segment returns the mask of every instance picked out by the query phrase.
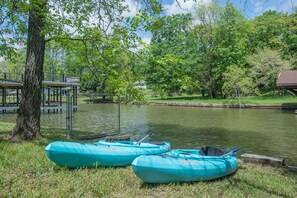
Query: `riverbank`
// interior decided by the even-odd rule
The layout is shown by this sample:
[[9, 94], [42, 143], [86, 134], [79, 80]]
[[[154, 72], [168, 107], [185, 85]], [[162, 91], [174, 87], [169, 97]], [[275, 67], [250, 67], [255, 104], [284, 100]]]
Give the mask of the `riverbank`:
[[0, 197], [59, 197], [195, 197], [198, 195], [202, 197], [208, 196], [213, 197], [277, 197], [281, 196], [286, 197], [295, 197], [297, 192], [296, 181], [296, 174], [288, 172], [284, 169], [280, 169], [247, 164], [240, 164], [237, 172], [232, 175], [218, 180], [207, 182], [199, 182], [179, 184], [159, 185], [151, 185], [143, 183], [134, 174], [131, 166], [122, 168], [71, 169], [58, 167], [47, 159], [44, 149], [51, 140], [45, 139], [41, 141], [12, 143], [4, 140], [0, 140], [0, 148], [1, 152], [0, 165]]
[[267, 109], [273, 109], [292, 110], [296, 110], [297, 108], [297, 104], [242, 104], [239, 106], [240, 105], [228, 104], [219, 104], [205, 103], [185, 102], [150, 102], [147, 104], [154, 106], [172, 106], [191, 107], [199, 107], [218, 108], [248, 108]]
[[223, 108], [252, 108], [275, 109], [281, 109], [292, 110], [297, 109], [297, 98], [292, 96], [278, 96], [274, 97], [270, 96], [260, 96], [248, 97], [242, 98], [240, 106], [234, 101], [226, 99], [217, 99], [205, 98], [196, 95], [192, 96], [186, 95], [184, 96], [180, 96], [164, 98], [151, 98], [147, 101], [149, 105], [168, 106], [196, 107], [200, 107]]

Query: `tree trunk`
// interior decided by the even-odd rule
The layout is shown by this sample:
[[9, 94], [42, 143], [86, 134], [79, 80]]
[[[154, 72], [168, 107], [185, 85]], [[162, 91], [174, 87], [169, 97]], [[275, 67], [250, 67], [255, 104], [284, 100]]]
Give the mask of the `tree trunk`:
[[30, 5], [32, 5], [29, 11], [29, 19], [28, 30], [27, 47], [25, 73], [21, 98], [19, 110], [16, 122], [16, 126], [13, 131], [11, 139], [16, 139], [19, 137], [28, 140], [38, 139], [42, 137], [40, 131], [40, 108], [41, 100], [42, 78], [41, 79], [42, 73], [44, 60], [45, 44], [45, 38], [41, 31], [42, 31], [44, 27], [45, 17], [46, 0], [30, 0]]

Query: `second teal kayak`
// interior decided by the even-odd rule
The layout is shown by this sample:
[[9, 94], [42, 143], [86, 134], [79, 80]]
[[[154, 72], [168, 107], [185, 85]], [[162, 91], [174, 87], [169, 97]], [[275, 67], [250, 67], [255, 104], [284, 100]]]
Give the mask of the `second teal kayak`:
[[238, 164], [237, 158], [234, 154], [230, 154], [218, 156], [204, 156], [200, 154], [199, 150], [178, 149], [164, 154], [152, 156], [145, 155], [137, 158], [133, 161], [132, 166], [135, 173], [141, 180], [147, 183], [162, 183], [183, 182], [187, 182], [209, 180], [216, 179], [230, 174], [236, 171]]

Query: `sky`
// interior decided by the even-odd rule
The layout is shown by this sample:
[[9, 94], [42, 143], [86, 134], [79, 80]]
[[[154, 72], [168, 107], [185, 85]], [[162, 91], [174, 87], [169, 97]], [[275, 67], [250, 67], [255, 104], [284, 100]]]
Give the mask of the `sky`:
[[[275, 10], [281, 12], [288, 13], [292, 13], [297, 5], [297, 0], [229, 0], [232, 3], [240, 10], [244, 13], [246, 17], [252, 19], [262, 14], [266, 11], [270, 9], [271, 10]], [[168, 15], [176, 14], [180, 13], [193, 12], [194, 5], [198, 3], [198, 4], [210, 2], [212, 0], [185, 0], [187, 1], [181, 0], [162, 0], [162, 4], [165, 10], [165, 14]], [[130, 8], [130, 12], [125, 12], [124, 15], [126, 17], [131, 17], [136, 15], [138, 5], [135, 0], [126, 0], [125, 3]], [[151, 35], [149, 32], [139, 31], [138, 34], [144, 42], [149, 44], [151, 39]], [[228, 0], [216, 0], [221, 5], [225, 5]], [[3, 60], [0, 56], [0, 61]]]
[[[297, 0], [229, 0], [232, 3], [240, 10], [249, 18], [254, 18], [259, 15], [270, 9], [271, 10], [281, 11], [287, 13], [292, 13], [295, 5], [296, 7], [297, 5]], [[163, 0], [163, 4], [165, 8], [167, 16], [168, 15], [179, 13], [185, 13], [186, 11], [181, 9], [178, 5], [176, 1], [177, 0]], [[178, 1], [182, 8], [186, 9], [190, 11], [194, 4], [197, 2], [198, 3], [206, 3], [212, 1], [210, 0], [196, 0], [196, 2], [194, 0], [178, 0]], [[225, 5], [228, 0], [218, 0], [216, 1], [221, 5]], [[128, 1], [133, 1], [131, 0], [125, 0]]]
[[[252, 19], [262, 14], [268, 10], [275, 10], [279, 12], [289, 13], [293, 13], [294, 9], [297, 5], [297, 0], [229, 0], [229, 2], [233, 3], [235, 7], [242, 11], [242, 12], [247, 18]], [[180, 7], [176, 0], [163, 0], [163, 4], [166, 15], [178, 14], [179, 13], [193, 12], [193, 8], [196, 3], [201, 4], [210, 2], [212, 0], [189, 0], [183, 1], [185, 0], [178, 0]], [[151, 36], [152, 35], [148, 32], [139, 31], [139, 35], [145, 43], [150, 43]], [[216, 0], [221, 5], [225, 5], [228, 0]], [[126, 2], [132, 2], [135, 0], [126, 0]], [[128, 6], [131, 3], [127, 3]]]
[[[297, 0], [246, 0], [248, 1], [242, 0], [231, 0], [232, 3], [245, 14], [246, 17], [251, 19], [262, 14], [263, 13], [268, 10], [275, 10], [281, 12], [287, 13], [291, 13], [294, 11], [294, 7], [297, 6]], [[226, 0], [219, 0], [219, 3], [223, 5], [228, 1]]]

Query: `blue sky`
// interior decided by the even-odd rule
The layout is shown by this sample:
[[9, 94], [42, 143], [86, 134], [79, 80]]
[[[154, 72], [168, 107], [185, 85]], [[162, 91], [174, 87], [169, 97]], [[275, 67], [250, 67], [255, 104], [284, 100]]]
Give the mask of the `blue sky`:
[[[275, 10], [279, 12], [289, 13], [293, 13], [294, 9], [297, 5], [297, 0], [241, 0], [229, 0], [232, 3], [240, 10], [243, 12], [246, 17], [252, 19], [262, 14], [268, 10]], [[180, 7], [175, 0], [163, 0], [162, 4], [164, 7], [166, 14], [169, 15], [180, 13], [184, 13], [193, 11], [194, 5], [198, 3], [206, 3], [212, 0], [185, 0], [187, 1], [182, 0], [178, 0]], [[150, 44], [151, 34], [147, 32], [140, 31], [139, 33], [143, 41]], [[228, 0], [217, 0], [220, 5], [225, 5]], [[133, 1], [134, 0], [126, 0], [126, 2]], [[180, 6], [183, 8], [181, 10]]]
[[[297, 0], [229, 0], [232, 3], [240, 10], [244, 13], [247, 18], [254, 18], [262, 14], [266, 11], [270, 9], [271, 10], [275, 10], [281, 12], [288, 13], [292, 13], [297, 5]], [[193, 11], [194, 5], [198, 3], [206, 3], [212, 0], [185, 0], [187, 1], [181, 0], [163, 0], [162, 3], [165, 9], [167, 15], [171, 15], [173, 14], [189, 12]], [[124, 14], [127, 18], [135, 15], [137, 11], [138, 6], [135, 0], [125, 0], [125, 4], [130, 7], [130, 12], [125, 12]], [[139, 31], [138, 33], [142, 38], [143, 41], [150, 44], [151, 34], [147, 32]], [[219, 4], [224, 5], [228, 0], [217, 0]], [[3, 60], [0, 56], [0, 61]], [[177, 1], [178, 1], [180, 5], [179, 7]], [[180, 6], [183, 8], [181, 10]]]
[[[232, 3], [245, 14], [247, 18], [253, 18], [260, 15], [266, 11], [269, 10], [275, 10], [281, 12], [288, 13], [292, 13], [294, 10], [294, 6], [297, 6], [297, 0], [247, 0], [249, 1], [241, 0], [231, 0]], [[219, 0], [219, 3], [223, 5], [228, 1], [226, 0]]]
[[[297, 6], [297, 0], [230, 0], [228, 1], [232, 3], [240, 10], [249, 18], [253, 18], [257, 16], [270, 9], [271, 10], [275, 10], [287, 13], [292, 13], [294, 10], [294, 6]], [[179, 13], [179, 12], [183, 12], [177, 5], [176, 0], [163, 0], [163, 4], [166, 10], [167, 14], [173, 14], [174, 12]], [[179, 4], [184, 8], [187, 9], [191, 9], [195, 3], [195, 0], [186, 0], [184, 3], [184, 0], [178, 0]], [[212, 1], [210, 0], [196, 0], [196, 3], [206, 3]], [[225, 3], [229, 0], [217, 0], [218, 3], [222, 5], [227, 4]], [[130, 0], [125, 0], [128, 1]]]

